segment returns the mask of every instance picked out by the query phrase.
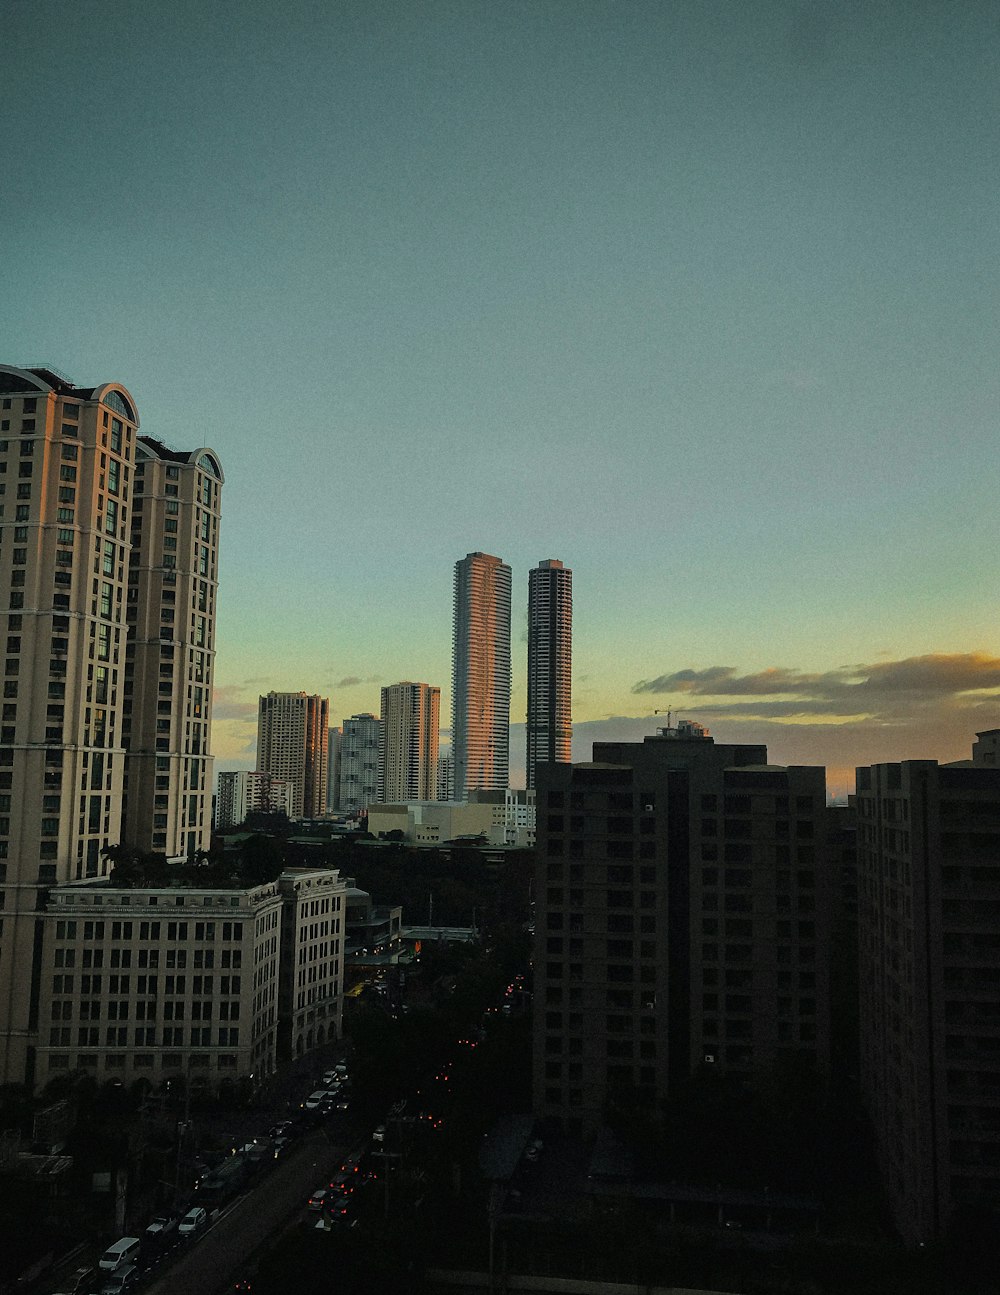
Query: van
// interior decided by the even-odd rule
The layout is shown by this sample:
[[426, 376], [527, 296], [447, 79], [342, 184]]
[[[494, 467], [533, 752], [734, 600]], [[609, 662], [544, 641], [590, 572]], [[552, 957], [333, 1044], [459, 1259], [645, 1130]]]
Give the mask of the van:
[[121, 1295], [129, 1288], [139, 1275], [139, 1270], [136, 1265], [130, 1264], [107, 1275], [98, 1295]]
[[113, 1272], [127, 1265], [132, 1264], [138, 1259], [140, 1247], [140, 1239], [136, 1237], [123, 1237], [105, 1251], [99, 1262], [99, 1268], [105, 1272]]

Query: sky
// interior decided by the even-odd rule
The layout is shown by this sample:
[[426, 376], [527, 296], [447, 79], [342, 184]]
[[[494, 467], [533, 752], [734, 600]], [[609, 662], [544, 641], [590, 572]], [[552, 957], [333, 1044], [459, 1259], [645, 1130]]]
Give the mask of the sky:
[[673, 0], [243, 0], [236, 6], [193, 0], [12, 0], [4, 15], [4, 181], [0, 188], [0, 360], [54, 366], [81, 385], [119, 381], [134, 395], [142, 430], [179, 449], [214, 448], [224, 468], [214, 726], [217, 769], [253, 767], [257, 696], [274, 688], [329, 695], [333, 720], [379, 707], [379, 686], [409, 678], [442, 686], [442, 723], [449, 719], [452, 568], [470, 550], [493, 552], [514, 569], [512, 782], [523, 775], [527, 569], [552, 556], [574, 569], [574, 759], [589, 759], [592, 740], [651, 734], [669, 709], [707, 725], [719, 741], [767, 742], [772, 762], [826, 764], [834, 794], [851, 788], [854, 766], [876, 760], [967, 757], [976, 730], [1000, 726], [997, 557], [1000, 7], [988, 0]]

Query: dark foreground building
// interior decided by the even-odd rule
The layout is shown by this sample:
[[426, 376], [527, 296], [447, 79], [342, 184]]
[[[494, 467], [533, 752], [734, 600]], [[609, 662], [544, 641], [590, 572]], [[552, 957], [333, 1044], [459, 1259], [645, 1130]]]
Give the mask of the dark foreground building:
[[861, 1082], [876, 1138], [878, 1160], [897, 1227], [906, 1241], [917, 1245], [941, 1236], [963, 1215], [1000, 1214], [1000, 769], [994, 765], [997, 731], [979, 734], [972, 761], [940, 766], [934, 761], [909, 761], [857, 769], [857, 816]]
[[601, 1125], [608, 1101], [622, 1095], [653, 1107], [666, 1099], [672, 1085], [706, 1066], [751, 1080], [789, 1065], [827, 1071], [829, 1063], [829, 965], [831, 879], [824, 846], [825, 774], [823, 767], [770, 767], [765, 746], [717, 744], [699, 725], [683, 722], [639, 743], [595, 743], [592, 764], [538, 766], [534, 1077], [535, 1114], [555, 1118], [570, 1132], [590, 1132]]

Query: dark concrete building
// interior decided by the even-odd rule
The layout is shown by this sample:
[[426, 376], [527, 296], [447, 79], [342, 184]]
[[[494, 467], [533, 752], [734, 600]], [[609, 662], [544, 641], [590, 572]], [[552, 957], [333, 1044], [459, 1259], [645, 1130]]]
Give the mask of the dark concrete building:
[[857, 769], [857, 815], [861, 1084], [875, 1132], [878, 1161], [896, 1224], [905, 1241], [918, 1245], [943, 1235], [958, 1213], [1000, 1210], [1000, 770], [981, 758], [990, 754], [989, 734], [980, 734], [973, 761], [941, 766], [934, 761], [909, 761]]
[[825, 773], [821, 767], [770, 767], [764, 746], [716, 744], [697, 724], [682, 723], [640, 743], [595, 743], [593, 763], [538, 767], [534, 1079], [535, 1114], [556, 1117], [569, 1130], [586, 1132], [600, 1125], [609, 1098], [626, 1090], [652, 1106], [666, 1099], [672, 1085], [708, 1065], [751, 1080], [786, 1064], [815, 1066], [825, 1075], [829, 1062], [829, 964], [831, 880], [825, 861]]

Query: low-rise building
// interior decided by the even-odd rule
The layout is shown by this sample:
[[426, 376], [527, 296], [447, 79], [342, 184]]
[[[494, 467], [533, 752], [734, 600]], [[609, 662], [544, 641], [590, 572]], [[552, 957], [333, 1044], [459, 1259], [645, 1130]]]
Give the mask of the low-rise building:
[[99, 1081], [148, 1079], [153, 1085], [183, 1074], [197, 1090], [215, 1091], [228, 1079], [256, 1085], [276, 1069], [280, 1036], [290, 1053], [298, 1056], [339, 1036], [342, 1014], [345, 887], [336, 869], [289, 869], [274, 883], [228, 886], [73, 884], [53, 888], [42, 914], [36, 1071], [39, 1085], [66, 1071], [85, 1070]]
[[483, 837], [488, 845], [530, 848], [534, 843], [535, 822], [534, 791], [507, 790], [472, 790], [467, 802], [415, 800], [391, 804], [377, 804], [369, 806], [368, 829], [374, 836], [385, 836], [399, 831], [406, 842], [426, 846], [440, 845], [461, 838]]

